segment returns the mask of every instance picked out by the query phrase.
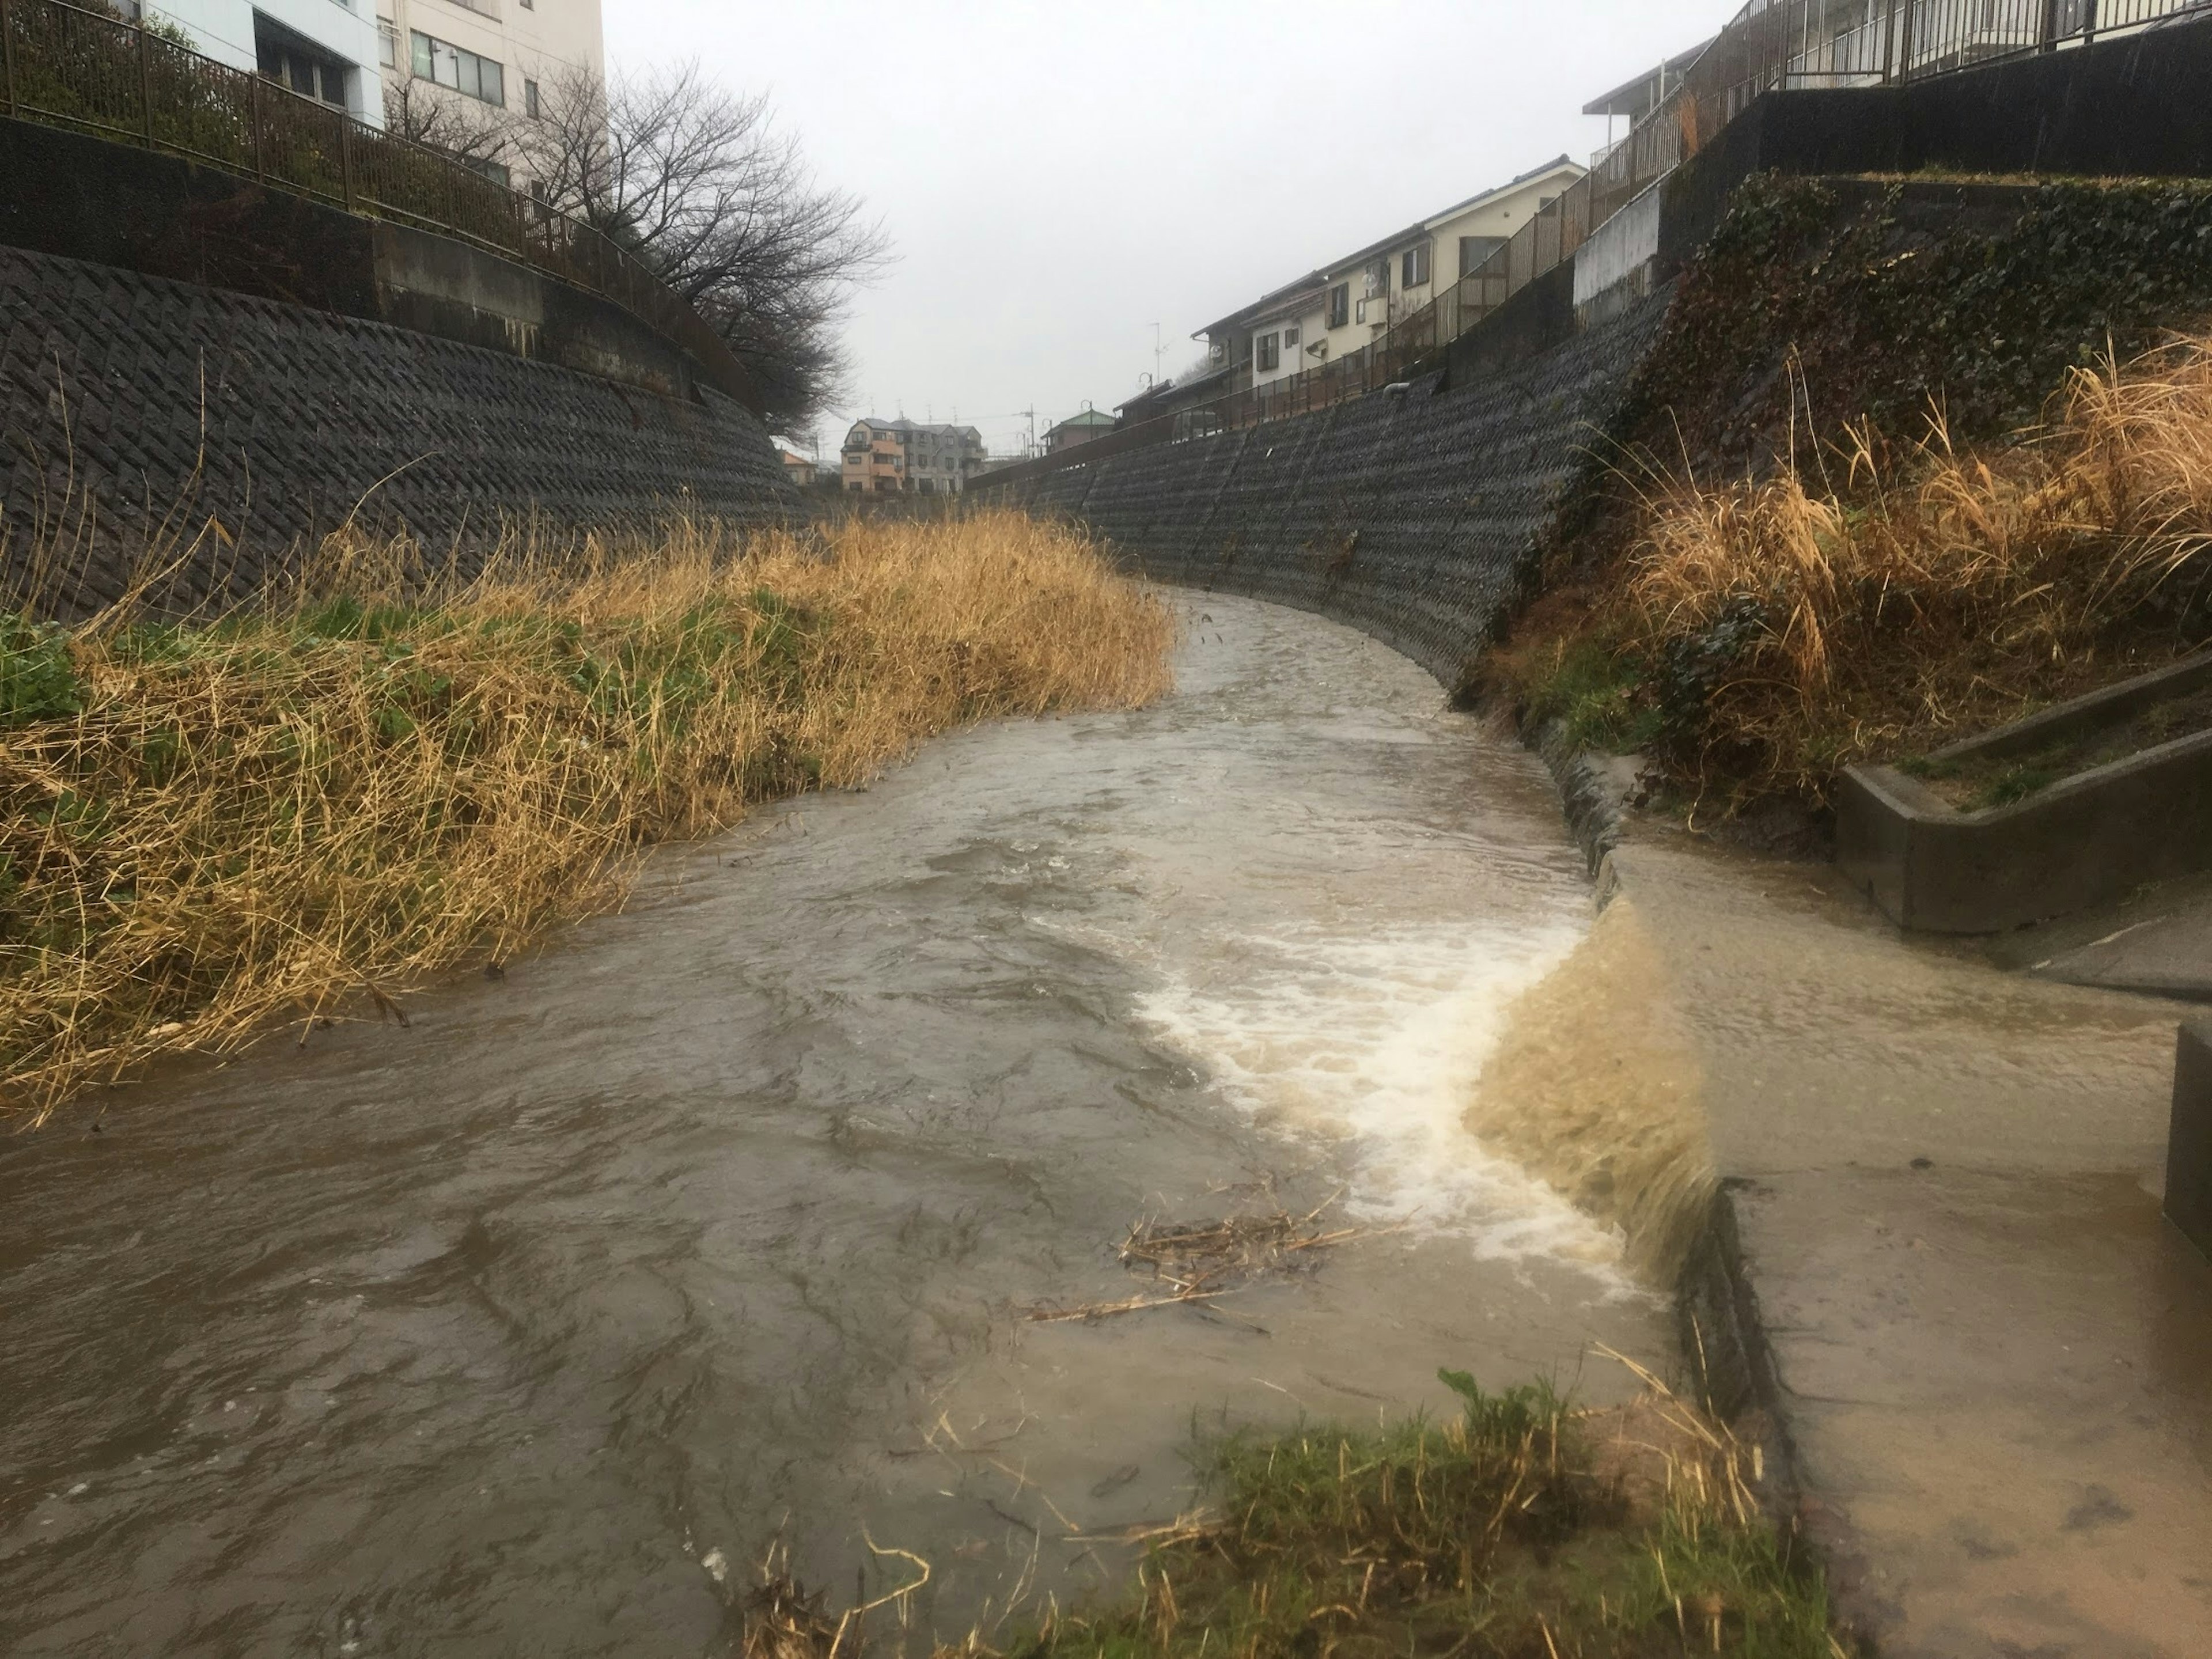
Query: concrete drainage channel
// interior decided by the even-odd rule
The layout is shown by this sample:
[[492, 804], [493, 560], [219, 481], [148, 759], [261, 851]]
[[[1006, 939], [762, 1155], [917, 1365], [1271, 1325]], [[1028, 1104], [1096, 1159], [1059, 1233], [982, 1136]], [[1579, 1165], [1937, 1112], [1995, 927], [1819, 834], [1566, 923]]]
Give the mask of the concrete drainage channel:
[[[1556, 729], [1523, 732], [1558, 781], [1568, 820], [1596, 872], [1600, 908], [1627, 904], [1661, 954], [1650, 993], [1680, 1012], [1698, 1056], [1693, 1084], [1717, 1182], [1674, 1291], [1682, 1352], [1694, 1386], [1759, 1456], [1761, 1499], [1820, 1553], [1844, 1627], [1884, 1654], [2033, 1650], [2063, 1627], [2074, 1653], [2193, 1653], [2204, 1625], [2188, 1559], [2212, 1522], [2194, 1440], [2212, 1389], [2212, 1267], [2160, 1213], [2159, 1165], [2193, 1145], [2212, 1169], [2212, 1028], [2185, 1036], [2177, 1092], [2174, 1035], [2188, 1010], [2168, 1000], [2004, 970], [1986, 942], [1970, 946], [1897, 929], [1835, 866], [1749, 857], [1635, 819], [1636, 762], [1577, 754]], [[2212, 1180], [2164, 1183], [2173, 1221], [2212, 1215]]]

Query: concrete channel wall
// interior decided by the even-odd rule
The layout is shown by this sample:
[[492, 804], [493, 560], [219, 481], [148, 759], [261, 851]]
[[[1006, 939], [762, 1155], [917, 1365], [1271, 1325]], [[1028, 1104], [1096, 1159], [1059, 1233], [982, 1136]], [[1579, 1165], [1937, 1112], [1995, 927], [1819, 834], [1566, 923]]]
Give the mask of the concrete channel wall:
[[[684, 511], [750, 524], [795, 511], [798, 504], [760, 422], [740, 404], [706, 386], [673, 397], [530, 358], [340, 314], [0, 246], [0, 522], [9, 584], [20, 587], [58, 539], [69, 548], [40, 606], [67, 617], [116, 597], [148, 526], [221, 526], [201, 538], [176, 598], [250, 593], [276, 561], [355, 515], [378, 530], [405, 526], [434, 550], [479, 547], [505, 514], [570, 529], [644, 523]], [[84, 533], [86, 505], [94, 503], [98, 527]]]
[[1443, 391], [1443, 376], [1297, 418], [1183, 442], [1139, 448], [986, 492], [982, 498], [1080, 519], [1146, 575], [1178, 585], [1243, 594], [1328, 615], [1370, 632], [1454, 686], [1532, 574], [1531, 561], [1569, 484], [1604, 453], [1604, 430], [1665, 309], [1663, 295], [1457, 392]]

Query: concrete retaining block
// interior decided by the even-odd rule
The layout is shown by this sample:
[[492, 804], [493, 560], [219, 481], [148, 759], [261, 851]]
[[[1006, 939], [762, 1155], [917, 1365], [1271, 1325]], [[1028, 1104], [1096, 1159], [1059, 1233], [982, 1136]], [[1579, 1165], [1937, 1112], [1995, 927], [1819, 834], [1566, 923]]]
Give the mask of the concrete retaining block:
[[[1952, 933], [1993, 933], [2120, 899], [2143, 884], [2212, 867], [2212, 731], [2192, 734], [2067, 778], [2018, 803], [1978, 811], [1959, 811], [1924, 785], [1889, 766], [1854, 766], [1841, 779], [1837, 799], [1838, 866], [1891, 919], [1908, 929]], [[2015, 757], [2128, 719], [2153, 703], [2212, 684], [2211, 653], [1936, 751], [1936, 762]]]

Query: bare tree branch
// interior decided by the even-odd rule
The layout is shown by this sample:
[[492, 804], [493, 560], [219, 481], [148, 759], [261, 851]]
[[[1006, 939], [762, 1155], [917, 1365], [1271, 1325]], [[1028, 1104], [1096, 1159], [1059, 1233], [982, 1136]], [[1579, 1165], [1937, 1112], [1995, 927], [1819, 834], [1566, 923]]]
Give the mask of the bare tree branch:
[[772, 424], [798, 425], [840, 397], [847, 366], [836, 334], [855, 289], [877, 277], [890, 260], [887, 238], [854, 196], [817, 185], [794, 137], [775, 131], [767, 99], [732, 94], [712, 83], [695, 64], [605, 85], [584, 73], [557, 79], [540, 91], [540, 118], [507, 123], [518, 169], [548, 204], [583, 220], [638, 255], [717, 329], [763, 386]]

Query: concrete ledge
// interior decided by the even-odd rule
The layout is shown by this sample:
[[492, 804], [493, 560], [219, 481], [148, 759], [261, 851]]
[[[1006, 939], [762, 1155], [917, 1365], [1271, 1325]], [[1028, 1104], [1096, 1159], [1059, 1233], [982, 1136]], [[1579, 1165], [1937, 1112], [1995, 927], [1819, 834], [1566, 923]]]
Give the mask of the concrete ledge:
[[[1970, 812], [1957, 811], [1929, 788], [1890, 766], [1849, 768], [1838, 792], [1838, 865], [1885, 915], [1908, 929], [1954, 933], [1993, 933], [2118, 900], [2144, 884], [2212, 867], [2212, 732], [2192, 734], [2072, 776], [2014, 805]], [[2212, 653], [2045, 711], [2032, 718], [1936, 751], [1935, 761], [2014, 757], [2124, 720], [2158, 701], [2212, 684]]]
[[2185, 1024], [2179, 1030], [2163, 1207], [2163, 1213], [2201, 1252], [2212, 1258], [2212, 1019]]
[[735, 359], [706, 362], [615, 301], [459, 239], [344, 212], [186, 159], [0, 116], [0, 243], [27, 250], [344, 315], [559, 366], [659, 394], [696, 401], [700, 387], [710, 388], [757, 413], [760, 392]]

